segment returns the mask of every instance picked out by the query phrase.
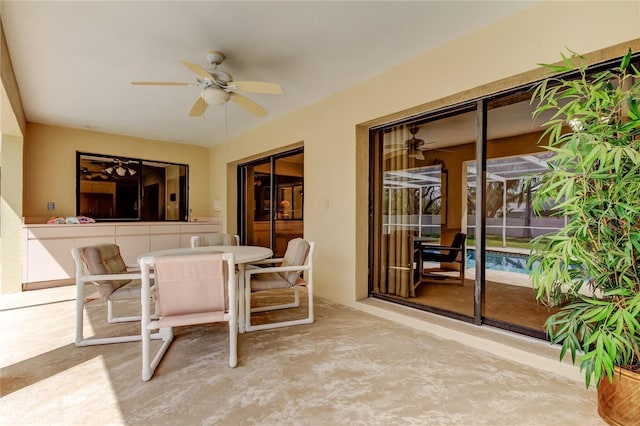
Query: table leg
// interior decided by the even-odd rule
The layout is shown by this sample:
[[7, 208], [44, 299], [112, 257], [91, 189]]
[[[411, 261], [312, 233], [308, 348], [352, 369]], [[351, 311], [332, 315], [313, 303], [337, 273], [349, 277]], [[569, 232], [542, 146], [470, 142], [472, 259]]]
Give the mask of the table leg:
[[245, 265], [241, 263], [238, 266], [237, 289], [237, 298], [239, 305], [237, 312], [238, 312], [238, 332], [242, 335], [245, 331], [245, 281], [244, 279]]

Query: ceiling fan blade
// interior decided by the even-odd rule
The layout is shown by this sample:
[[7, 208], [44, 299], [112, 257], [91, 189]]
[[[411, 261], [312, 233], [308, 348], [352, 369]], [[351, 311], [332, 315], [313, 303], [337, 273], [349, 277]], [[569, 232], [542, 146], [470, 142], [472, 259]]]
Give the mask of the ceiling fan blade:
[[268, 113], [265, 109], [252, 100], [244, 96], [240, 95], [236, 93], [230, 93], [230, 100], [240, 107], [253, 114], [259, 117], [265, 116]]
[[216, 81], [215, 77], [199, 65], [186, 61], [182, 60], [181, 62], [190, 69], [204, 79], [211, 81], [211, 82], [216, 83]]
[[203, 115], [208, 106], [208, 105], [202, 97], [198, 97], [198, 98], [193, 105], [190, 111], [189, 116], [192, 117], [198, 117]]
[[193, 85], [192, 83], [176, 82], [131, 82], [132, 85], [151, 85], [172, 86], [186, 86]]
[[263, 82], [257, 81], [233, 81], [228, 84], [229, 89], [245, 92], [248, 92], [270, 94], [283, 94], [282, 88], [278, 84], [274, 83]]

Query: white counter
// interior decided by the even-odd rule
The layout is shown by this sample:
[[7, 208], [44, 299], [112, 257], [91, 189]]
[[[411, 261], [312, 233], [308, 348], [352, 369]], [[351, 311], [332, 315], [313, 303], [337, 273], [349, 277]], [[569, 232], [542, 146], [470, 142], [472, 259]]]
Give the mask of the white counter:
[[106, 222], [87, 224], [23, 224], [23, 290], [72, 283], [74, 275], [74, 266], [70, 248], [86, 246], [99, 243], [114, 243], [119, 245], [125, 263], [135, 263], [139, 255], [152, 251], [190, 246], [190, 238], [195, 235], [203, 237], [208, 234], [214, 234], [222, 231], [222, 224], [220, 220], [207, 222]]

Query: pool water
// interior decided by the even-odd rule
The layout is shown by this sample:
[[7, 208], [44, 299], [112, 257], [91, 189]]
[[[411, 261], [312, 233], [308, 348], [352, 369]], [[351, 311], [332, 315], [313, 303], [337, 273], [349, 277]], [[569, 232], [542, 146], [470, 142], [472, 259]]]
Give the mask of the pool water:
[[[485, 251], [485, 263], [486, 269], [518, 273], [528, 275], [530, 271], [527, 266], [528, 255], [524, 254], [490, 251]], [[466, 268], [475, 268], [475, 249], [468, 249], [467, 253]]]

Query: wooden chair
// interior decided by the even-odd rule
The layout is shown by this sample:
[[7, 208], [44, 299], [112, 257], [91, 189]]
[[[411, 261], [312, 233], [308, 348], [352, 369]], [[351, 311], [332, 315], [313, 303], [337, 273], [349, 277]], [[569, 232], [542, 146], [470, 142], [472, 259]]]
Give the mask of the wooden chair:
[[[464, 285], [465, 275], [466, 253], [466, 233], [456, 233], [451, 245], [431, 245], [425, 242], [417, 240], [415, 242], [419, 249], [418, 266], [421, 276], [421, 280], [416, 286], [422, 282], [422, 279], [432, 279], [443, 280], [452, 279], [459, 280], [460, 285]], [[423, 262], [452, 263], [459, 263], [459, 277], [453, 277], [442, 273], [451, 271], [441, 267], [424, 269]]]

